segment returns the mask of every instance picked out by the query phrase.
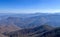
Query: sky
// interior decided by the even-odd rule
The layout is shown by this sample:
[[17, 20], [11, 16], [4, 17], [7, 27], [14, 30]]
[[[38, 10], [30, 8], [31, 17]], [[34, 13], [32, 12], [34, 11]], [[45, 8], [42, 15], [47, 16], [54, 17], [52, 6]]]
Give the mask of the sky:
[[0, 0], [0, 13], [40, 13], [38, 12], [43, 13], [60, 13], [60, 0]]

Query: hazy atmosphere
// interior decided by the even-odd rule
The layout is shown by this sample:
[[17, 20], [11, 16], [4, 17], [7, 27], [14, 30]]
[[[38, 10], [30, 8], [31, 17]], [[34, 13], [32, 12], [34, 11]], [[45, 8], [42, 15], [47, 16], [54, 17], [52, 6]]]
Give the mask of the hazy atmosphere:
[[60, 0], [0, 0], [0, 37], [60, 37]]
[[34, 13], [38, 12], [47, 13], [60, 13], [60, 0], [0, 0], [0, 13]]

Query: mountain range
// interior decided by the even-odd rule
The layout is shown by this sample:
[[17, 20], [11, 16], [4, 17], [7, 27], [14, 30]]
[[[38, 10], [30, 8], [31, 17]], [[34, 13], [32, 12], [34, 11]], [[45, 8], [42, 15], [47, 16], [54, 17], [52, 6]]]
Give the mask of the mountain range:
[[[3, 14], [3, 13], [0, 15], [0, 33], [2, 34], [2, 33], [7, 33], [9, 34], [12, 33], [12, 35], [16, 33], [17, 34], [18, 32], [20, 32], [20, 34], [22, 34], [22, 36], [21, 37], [23, 37], [23, 35], [27, 37], [29, 36], [29, 37], [34, 37], [41, 34], [40, 33], [44, 32], [52, 29], [56, 27], [60, 27], [60, 14], [47, 14], [47, 13], [36, 13], [36, 14]], [[40, 32], [40, 31], [42, 31]], [[27, 35], [27, 34], [29, 34]], [[41, 29], [41, 30], [40, 29]], [[35, 31], [36, 30], [36, 31]], [[4, 36], [5, 36], [5, 35]]]

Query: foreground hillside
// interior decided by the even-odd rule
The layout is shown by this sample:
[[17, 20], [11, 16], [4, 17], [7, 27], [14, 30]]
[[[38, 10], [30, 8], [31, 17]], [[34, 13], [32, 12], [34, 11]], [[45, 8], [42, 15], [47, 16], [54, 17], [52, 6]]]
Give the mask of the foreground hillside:
[[1, 33], [0, 32], [0, 37], [9, 37], [7, 36], [6, 36]]
[[15, 31], [8, 33], [2, 33], [6, 36], [11, 37], [60, 37], [60, 27], [56, 28], [54, 28], [50, 26], [44, 25], [34, 28], [28, 29], [26, 29]]
[[36, 37], [59, 37], [60, 37], [60, 27], [56, 28], [47, 32], [44, 33], [40, 36], [40, 35]]
[[7, 33], [4, 33], [4, 35], [14, 37], [12, 36], [17, 37], [35, 37], [42, 34], [43, 33], [53, 29], [53, 27], [47, 25], [43, 25], [38, 27], [28, 29], [24, 29], [16, 31], [14, 31], [9, 33], [5, 32]]

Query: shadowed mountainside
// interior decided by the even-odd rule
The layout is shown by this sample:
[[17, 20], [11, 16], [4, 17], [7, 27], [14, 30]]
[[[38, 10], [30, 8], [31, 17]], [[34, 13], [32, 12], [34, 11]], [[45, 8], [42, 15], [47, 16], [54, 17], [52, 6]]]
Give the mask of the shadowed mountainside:
[[8, 37], [6, 36], [1, 33], [0, 32], [0, 37]]
[[39, 35], [52, 29], [54, 28], [52, 27], [47, 25], [43, 25], [38, 27], [33, 28], [20, 30], [8, 33], [7, 32], [3, 34], [5, 35], [13, 37], [13, 36], [18, 37], [18, 36], [21, 37], [34, 37]]
[[60, 27], [59, 27], [57, 28], [56, 28], [52, 30], [48, 31], [44, 33], [40, 36], [40, 35], [36, 37], [60, 37]]

